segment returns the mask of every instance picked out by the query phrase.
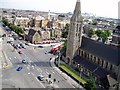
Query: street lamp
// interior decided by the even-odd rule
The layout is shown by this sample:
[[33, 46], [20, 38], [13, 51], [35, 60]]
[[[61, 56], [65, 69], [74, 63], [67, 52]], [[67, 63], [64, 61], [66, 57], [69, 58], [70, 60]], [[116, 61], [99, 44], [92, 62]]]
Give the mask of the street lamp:
[[58, 50], [58, 66], [60, 63], [60, 50]]
[[[80, 64], [78, 64], [79, 72], [80, 77], [81, 79], [81, 73], [80, 68]], [[79, 86], [80, 84], [80, 80], [79, 81]]]

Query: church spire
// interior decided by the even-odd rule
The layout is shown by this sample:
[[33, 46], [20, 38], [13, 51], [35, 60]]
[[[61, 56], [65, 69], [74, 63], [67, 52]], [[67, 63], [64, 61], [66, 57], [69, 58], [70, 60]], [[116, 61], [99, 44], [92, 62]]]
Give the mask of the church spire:
[[81, 5], [80, 0], [77, 0], [76, 4], [73, 15], [71, 19], [73, 21], [74, 20], [75, 21], [81, 14]]

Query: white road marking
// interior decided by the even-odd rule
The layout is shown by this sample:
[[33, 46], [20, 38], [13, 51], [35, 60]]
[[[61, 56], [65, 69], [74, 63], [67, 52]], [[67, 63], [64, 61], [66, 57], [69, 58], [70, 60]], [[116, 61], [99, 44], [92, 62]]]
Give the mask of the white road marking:
[[29, 72], [28, 74], [30, 74]]
[[43, 72], [42, 71], [40, 68], [37, 68], [37, 71]]
[[45, 88], [45, 86], [36, 78], [39, 83]]

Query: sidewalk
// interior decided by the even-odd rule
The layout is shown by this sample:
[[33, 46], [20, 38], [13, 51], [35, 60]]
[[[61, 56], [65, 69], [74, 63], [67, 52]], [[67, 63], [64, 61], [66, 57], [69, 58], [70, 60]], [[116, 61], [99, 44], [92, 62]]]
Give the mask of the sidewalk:
[[31, 46], [37, 46], [35, 47], [40, 46], [44, 46], [42, 47], [47, 46], [48, 46], [60, 44], [63, 44], [65, 42], [58, 42], [60, 43], [56, 43], [44, 44], [35, 44], [27, 43]]
[[75, 81], [65, 73], [63, 72], [57, 67], [56, 66], [54, 63], [55, 57], [53, 57], [50, 61], [51, 66], [59, 73], [60, 73], [65, 80], [67, 80], [67, 82], [68, 82], [73, 86], [76, 88], [78, 88], [85, 89]]
[[[0, 69], [5, 68], [7, 68], [9, 65], [9, 67], [13, 65], [12, 64], [8, 58], [6, 54], [3, 50], [3, 39], [0, 43]], [[1, 27], [0, 28], [0, 33], [2, 36], [3, 32], [3, 31]]]

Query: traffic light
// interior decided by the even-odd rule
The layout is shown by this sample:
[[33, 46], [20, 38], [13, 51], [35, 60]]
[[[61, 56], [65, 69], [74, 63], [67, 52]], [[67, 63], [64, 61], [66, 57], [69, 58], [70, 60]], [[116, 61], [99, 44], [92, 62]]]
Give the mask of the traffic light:
[[49, 74], [48, 77], [51, 78], [51, 74]]

